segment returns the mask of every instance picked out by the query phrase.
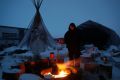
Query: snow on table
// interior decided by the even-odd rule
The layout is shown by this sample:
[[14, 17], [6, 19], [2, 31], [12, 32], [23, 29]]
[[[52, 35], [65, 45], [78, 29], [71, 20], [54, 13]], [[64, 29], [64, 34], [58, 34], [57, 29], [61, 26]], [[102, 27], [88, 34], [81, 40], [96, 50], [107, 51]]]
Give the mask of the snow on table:
[[11, 56], [5, 56], [5, 58], [1, 61], [2, 71], [5, 72], [13, 72], [13, 73], [19, 70], [15, 69], [11, 69], [11, 66], [15, 66], [19, 65], [20, 62], [21, 64], [21, 60], [16, 58], [14, 58]]
[[44, 52], [40, 53], [40, 55], [42, 58], [46, 58], [49, 57], [51, 52], [53, 52], [55, 57], [59, 54], [60, 55], [64, 57], [66, 57], [68, 53], [68, 52], [67, 48], [63, 48], [62, 50], [47, 50]]
[[13, 56], [20, 58], [24, 58], [24, 59], [28, 57], [33, 57], [33, 55], [32, 51], [26, 51], [28, 52], [17, 54], [13, 54]]
[[22, 70], [18, 69], [4, 69], [3, 72], [8, 73], [18, 73]]

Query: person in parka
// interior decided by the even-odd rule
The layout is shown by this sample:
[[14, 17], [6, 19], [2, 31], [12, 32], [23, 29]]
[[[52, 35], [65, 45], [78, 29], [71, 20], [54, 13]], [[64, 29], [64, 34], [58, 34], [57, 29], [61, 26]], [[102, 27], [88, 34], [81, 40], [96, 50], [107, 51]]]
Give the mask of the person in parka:
[[64, 41], [66, 45], [66, 46], [68, 49], [69, 55], [68, 53], [69, 59], [70, 60], [72, 60], [80, 57], [81, 53], [80, 52], [80, 39], [79, 32], [75, 24], [74, 23], [70, 23], [69, 28], [69, 30], [65, 33], [64, 37]]

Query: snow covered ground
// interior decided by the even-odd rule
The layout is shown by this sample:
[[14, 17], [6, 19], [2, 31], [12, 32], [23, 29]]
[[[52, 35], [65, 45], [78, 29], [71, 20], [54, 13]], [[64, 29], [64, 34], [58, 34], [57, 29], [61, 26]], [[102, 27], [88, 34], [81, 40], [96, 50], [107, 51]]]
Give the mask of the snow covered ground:
[[[12, 54], [12, 55], [8, 53], [15, 51], [14, 50], [20, 49], [16, 47], [10, 47], [12, 48], [8, 48], [1, 52], [0, 51], [0, 55], [3, 55], [3, 59], [0, 61], [0, 80], [2, 80], [2, 72], [14, 73], [19, 72], [19, 69], [11, 69], [10, 67], [14, 65], [14, 66], [19, 64], [27, 60], [23, 59], [25, 58], [21, 58], [21, 56], [25, 57], [23, 56], [32, 57], [33, 56], [32, 52], [28, 51], [26, 53], [18, 54]], [[111, 51], [109, 50], [107, 51], [103, 51], [103, 55], [101, 56], [108, 56], [112, 58], [113, 59], [112, 66], [113, 67], [112, 70], [112, 80], [119, 80], [120, 79], [120, 57], [113, 57], [109, 55], [111, 54], [107, 54]], [[44, 52], [40, 53], [40, 55], [42, 58], [46, 58], [50, 56], [49, 55], [52, 51], [54, 54], [56, 58], [58, 54], [59, 55], [63, 58], [66, 57], [67, 57], [68, 52], [66, 48], [64, 48], [60, 50], [48, 50]], [[88, 58], [87, 52], [85, 55], [82, 56], [86, 56], [86, 54]], [[118, 65], [114, 65], [117, 63], [119, 63]], [[82, 51], [85, 52], [87, 51]], [[90, 54], [89, 55], [90, 57]]]

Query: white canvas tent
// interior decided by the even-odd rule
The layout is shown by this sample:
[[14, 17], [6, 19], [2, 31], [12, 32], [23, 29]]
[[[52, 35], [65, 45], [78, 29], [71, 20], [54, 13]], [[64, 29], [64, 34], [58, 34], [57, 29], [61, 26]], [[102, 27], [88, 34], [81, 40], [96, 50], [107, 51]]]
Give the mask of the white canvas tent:
[[33, 0], [33, 3], [35, 7], [36, 11], [35, 15], [32, 20], [29, 26], [28, 25], [28, 29], [22, 41], [20, 42], [19, 47], [21, 47], [26, 46], [30, 48], [31, 51], [32, 49], [32, 52], [36, 53], [45, 51], [48, 47], [55, 48], [56, 46], [56, 44], [53, 38], [48, 31], [44, 23], [41, 15], [39, 11], [39, 9], [41, 5], [43, 0]]

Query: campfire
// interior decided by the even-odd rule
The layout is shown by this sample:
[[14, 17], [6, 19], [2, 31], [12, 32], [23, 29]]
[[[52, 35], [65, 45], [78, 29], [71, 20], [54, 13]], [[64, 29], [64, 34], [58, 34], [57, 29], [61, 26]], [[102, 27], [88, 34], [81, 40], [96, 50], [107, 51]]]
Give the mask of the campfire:
[[41, 75], [42, 75], [46, 78], [51, 80], [55, 80], [58, 79], [56, 80], [66, 78], [68, 76], [72, 73], [77, 73], [77, 69], [76, 69], [73, 67], [68, 66], [68, 64], [69, 64], [73, 63], [70, 61], [69, 62], [61, 64], [54, 64], [52, 68], [46, 69], [42, 71], [41, 70]]
[[53, 74], [50, 72], [44, 74], [44, 77], [48, 77], [49, 75], [49, 78], [63, 78], [69, 75], [71, 73], [67, 70], [61, 70], [61, 72], [60, 70], [58, 74]]
[[58, 75], [53, 75], [54, 78], [60, 78], [65, 77], [70, 73], [67, 71], [61, 70], [63, 71], [60, 71]]
[[62, 78], [66, 77], [71, 73], [70, 69], [66, 68], [64, 64], [56, 64], [56, 66], [53, 66], [53, 67], [42, 71], [41, 73], [43, 76], [49, 78], [47, 77], [52, 78]]

